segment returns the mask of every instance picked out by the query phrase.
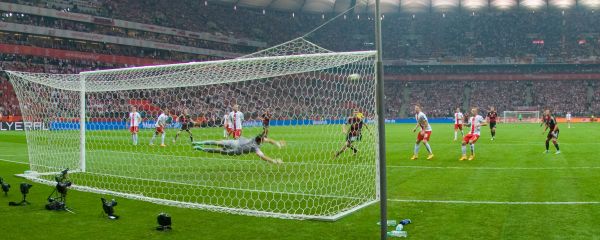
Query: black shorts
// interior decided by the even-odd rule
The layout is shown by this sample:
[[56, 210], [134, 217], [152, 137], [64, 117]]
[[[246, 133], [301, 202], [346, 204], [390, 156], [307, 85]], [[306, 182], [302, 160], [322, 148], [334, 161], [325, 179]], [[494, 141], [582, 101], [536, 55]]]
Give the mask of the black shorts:
[[190, 129], [193, 125], [193, 123], [184, 123], [181, 125], [181, 129], [179, 130], [184, 131], [189, 131]]
[[491, 129], [496, 127], [496, 122], [491, 122], [489, 126], [490, 128]]
[[556, 131], [556, 136], [553, 135], [551, 130], [550, 132], [549, 132], [547, 136], [547, 139], [551, 139], [554, 138], [558, 139], [559, 134], [559, 130]]

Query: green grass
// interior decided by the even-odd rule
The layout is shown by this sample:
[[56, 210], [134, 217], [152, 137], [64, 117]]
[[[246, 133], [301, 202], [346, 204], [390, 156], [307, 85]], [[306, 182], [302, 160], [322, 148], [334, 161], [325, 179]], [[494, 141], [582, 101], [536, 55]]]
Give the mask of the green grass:
[[[329, 216], [376, 199], [375, 147], [367, 142], [374, 142], [371, 135], [365, 136], [363, 141], [356, 144], [361, 147], [361, 154], [355, 157], [347, 155], [333, 160], [332, 153], [340, 148], [340, 126], [334, 125], [315, 126], [271, 127], [271, 135], [287, 140], [288, 146], [282, 149], [266, 144], [260, 148], [268, 154], [286, 161], [281, 165], [273, 165], [258, 161], [255, 155], [228, 156], [192, 150], [189, 142], [185, 137], [175, 144], [171, 143], [172, 135], [167, 140], [168, 148], [147, 145], [153, 130], [140, 131], [140, 144], [135, 146], [130, 143], [128, 131], [87, 131], [86, 172], [70, 174], [74, 184], [161, 199], [221, 207], [280, 214]], [[44, 167], [36, 171], [55, 171], [68, 167], [75, 170], [79, 165], [79, 153], [72, 151], [78, 149], [79, 140], [77, 131], [38, 131], [29, 133], [30, 145], [36, 147], [35, 152], [52, 152], [51, 157], [37, 154], [32, 160], [35, 164], [56, 167], [48, 170]], [[197, 140], [222, 139], [222, 129], [218, 128], [193, 129]], [[246, 135], [253, 138], [261, 128], [248, 128]], [[63, 146], [59, 151], [56, 146]], [[46, 178], [52, 180], [53, 175]]]
[[[421, 148], [421, 159], [410, 162], [415, 135], [410, 130], [413, 125], [387, 125], [389, 218], [394, 219], [411, 218], [414, 222], [405, 228], [412, 239], [600, 239], [599, 218], [600, 204], [578, 204], [568, 205], [546, 204], [506, 204], [522, 202], [600, 202], [600, 192], [596, 186], [600, 176], [600, 165], [597, 161], [598, 129], [597, 124], [578, 124], [570, 130], [561, 124], [561, 155], [542, 154], [544, 137], [538, 125], [500, 125], [496, 141], [490, 142], [487, 128], [477, 144], [477, 160], [470, 162], [459, 162], [460, 145], [452, 140], [452, 126], [448, 124], [435, 124], [431, 144], [436, 156], [434, 161], [424, 160], [425, 150]], [[69, 191], [69, 204], [76, 214], [43, 210], [46, 196], [53, 190], [48, 186], [35, 183], [28, 198], [32, 205], [25, 207], [9, 207], [6, 202], [19, 200], [18, 184], [24, 180], [13, 176], [30, 168], [23, 163], [29, 162], [24, 132], [0, 132], [0, 175], [13, 186], [7, 197], [0, 196], [0, 215], [2, 219], [2, 239], [225, 239], [376, 239], [378, 235], [378, 205], [372, 205], [335, 222], [286, 220], [235, 215], [199, 210], [171, 207], [133, 200], [118, 198], [117, 214], [123, 217], [116, 222], [101, 218], [100, 195], [75, 191]], [[251, 156], [244, 156], [233, 164], [227, 164], [226, 158], [195, 152], [187, 153], [186, 139], [183, 135], [178, 144], [164, 149], [145, 147], [119, 147], [119, 151], [133, 151], [169, 157], [188, 165], [190, 172], [202, 170], [207, 172], [219, 170], [224, 177], [236, 172], [242, 174], [239, 164], [266, 175], [254, 176], [254, 181], [261, 182], [263, 177], [293, 182], [297, 178], [319, 185], [313, 174], [286, 176], [296, 170], [315, 172], [298, 164], [317, 159], [322, 164], [340, 144], [335, 135], [327, 131], [327, 138], [318, 138], [323, 129], [307, 128], [294, 132], [286, 132], [287, 148], [283, 150], [265, 146], [265, 153], [275, 156], [287, 156], [288, 167], [278, 168], [264, 163]], [[115, 151], [114, 143], [125, 146], [127, 142], [112, 132], [95, 132], [97, 141], [87, 141], [90, 154], [99, 153], [103, 150]], [[336, 169], [327, 170], [328, 166], [353, 165], [367, 160], [373, 150], [362, 144], [358, 161], [348, 153], [338, 160], [327, 160], [328, 165], [320, 166], [325, 174], [343, 170]], [[153, 231], [155, 216], [160, 212], [168, 212], [173, 216], [174, 231], [165, 233]], [[170, 171], [158, 160], [148, 160], [147, 164], [129, 162], [121, 163], [140, 165], [140, 171]], [[352, 189], [347, 186], [360, 183], [357, 179], [343, 180], [344, 173], [331, 181], [340, 181], [339, 188], [328, 191], [343, 194], [339, 189]], [[118, 167], [108, 168], [120, 162], [101, 162], [99, 156], [95, 163], [91, 162], [90, 169], [117, 171]], [[274, 183], [273, 187], [288, 191], [306, 191], [310, 187], [291, 183], [287, 189]], [[169, 181], [179, 184], [189, 178], [185, 175], [169, 174]], [[215, 185], [243, 187], [241, 182], [225, 179]], [[461, 203], [436, 202], [432, 203], [412, 200], [465, 201]], [[311, 148], [297, 142], [316, 142], [318, 147]], [[219, 131], [202, 133], [205, 137], [217, 137]], [[144, 131], [141, 142], [145, 141], [151, 133]], [[106, 178], [102, 180], [113, 183], [120, 180]], [[189, 159], [206, 159], [199, 164]], [[485, 204], [476, 202], [496, 202], [501, 204]], [[113, 158], [123, 153], [110, 153]], [[246, 183], [246, 187], [262, 186]], [[198, 184], [203, 179], [195, 179], [193, 183]], [[120, 175], [137, 173], [124, 171]], [[314, 194], [327, 189], [315, 190]]]

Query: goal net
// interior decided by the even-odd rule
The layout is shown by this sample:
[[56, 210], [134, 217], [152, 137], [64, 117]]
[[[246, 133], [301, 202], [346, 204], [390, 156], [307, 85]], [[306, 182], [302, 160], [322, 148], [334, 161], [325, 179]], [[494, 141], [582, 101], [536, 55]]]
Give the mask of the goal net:
[[538, 111], [504, 111], [503, 114], [503, 123], [539, 123], [540, 121], [540, 112]]
[[[44, 183], [54, 184], [54, 174], [66, 168], [71, 168], [70, 178], [75, 189], [177, 206], [240, 214], [286, 218], [334, 220], [377, 201], [377, 132], [375, 107], [374, 52], [329, 52], [301, 38], [239, 59], [85, 72], [73, 75], [7, 72], [17, 94], [25, 121], [42, 122], [45, 128], [26, 128], [31, 173], [22, 176]], [[269, 109], [272, 114], [268, 138], [287, 142], [282, 148], [266, 143], [260, 146], [261, 151], [270, 158], [283, 160], [281, 164], [270, 164], [255, 154], [229, 155], [199, 151], [192, 148], [190, 134], [184, 130], [175, 142], [175, 136], [183, 123], [175, 118], [187, 108], [195, 125], [190, 128], [194, 141], [224, 140], [223, 118], [235, 103], [244, 116], [242, 137], [253, 139], [263, 132], [261, 115]], [[355, 109], [361, 111], [369, 128], [354, 144], [359, 153], [348, 150], [335, 159], [333, 155], [345, 145], [346, 137], [341, 128]], [[173, 121], [167, 121], [165, 147], [161, 147], [161, 134], [157, 136], [152, 147], [150, 142], [155, 132], [155, 121], [163, 108]], [[138, 144], [134, 144], [128, 117], [131, 105], [136, 107], [142, 119], [137, 136]]]

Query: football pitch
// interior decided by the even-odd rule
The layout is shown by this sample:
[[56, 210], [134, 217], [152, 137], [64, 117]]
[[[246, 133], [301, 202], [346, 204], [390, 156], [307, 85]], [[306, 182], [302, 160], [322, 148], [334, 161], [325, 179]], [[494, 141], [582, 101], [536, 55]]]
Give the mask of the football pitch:
[[[488, 128], [482, 129], [482, 136], [476, 145], [477, 160], [460, 162], [460, 143], [452, 141], [453, 131], [451, 124], [434, 124], [431, 145], [435, 154], [434, 160], [425, 160], [426, 150], [421, 146], [421, 159], [410, 161], [415, 137], [411, 124], [387, 125], [387, 153], [389, 220], [409, 218], [414, 222], [406, 227], [409, 238], [418, 239], [593, 239], [599, 237], [600, 191], [597, 186], [600, 179], [600, 165], [597, 161], [598, 143], [598, 124], [581, 123], [569, 129], [562, 123], [559, 141], [562, 153], [556, 156], [552, 145], [549, 154], [543, 154], [545, 136], [538, 124], [499, 124], [496, 141], [491, 142]], [[287, 220], [246, 216], [158, 205], [146, 202], [117, 198], [116, 214], [122, 218], [112, 222], [102, 217], [100, 199], [101, 195], [70, 190], [68, 204], [76, 213], [50, 212], [43, 209], [52, 187], [35, 183], [27, 199], [33, 204], [25, 207], [9, 207], [7, 202], [20, 200], [18, 184], [26, 181], [13, 175], [27, 170], [28, 154], [24, 132], [0, 132], [0, 176], [13, 186], [7, 197], [0, 195], [0, 215], [3, 219], [1, 239], [279, 239], [377, 239], [379, 235], [378, 219], [379, 210], [377, 205], [371, 205], [335, 222]], [[313, 142], [318, 146], [326, 144], [342, 145], [335, 139], [321, 139], [317, 128], [285, 139], [290, 141], [285, 151], [309, 158], [322, 155], [333, 155], [310, 149], [294, 149], [294, 141]], [[155, 232], [156, 214], [167, 211], [173, 218], [173, 232]], [[146, 150], [154, 154], [178, 154], [186, 150], [187, 136], [183, 134], [177, 145], [161, 149], [156, 147]], [[353, 190], [343, 185], [348, 182], [355, 184], [361, 179], [333, 179], [340, 182], [340, 189]], [[341, 164], [351, 161], [352, 157], [349, 150], [338, 160]], [[254, 156], [243, 156], [244, 160], [268, 165]], [[278, 151], [272, 147], [264, 147], [265, 153], [277, 157]], [[115, 150], [109, 144], [99, 144], [103, 151]], [[139, 141], [145, 143], [151, 132], [144, 132]], [[362, 145], [360, 155], [372, 152]], [[203, 157], [204, 153], [191, 152], [192, 156]], [[174, 133], [168, 131], [167, 144]], [[125, 146], [128, 138], [119, 144]], [[96, 138], [103, 141], [107, 138]]]

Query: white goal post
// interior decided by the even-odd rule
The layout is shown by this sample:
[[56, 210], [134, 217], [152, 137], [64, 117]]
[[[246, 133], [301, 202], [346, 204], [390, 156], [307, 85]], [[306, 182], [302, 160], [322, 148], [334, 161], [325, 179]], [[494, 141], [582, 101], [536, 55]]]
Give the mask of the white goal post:
[[505, 123], [539, 123], [540, 121], [540, 112], [538, 111], [504, 111], [503, 113], [503, 117], [502, 122]]
[[[346, 144], [346, 136], [341, 127], [356, 109], [362, 112], [370, 129], [376, 129], [375, 92], [375, 52], [330, 52], [301, 38], [239, 59], [83, 72], [79, 74], [58, 74], [7, 72], [18, 98], [24, 121], [41, 122], [44, 128], [26, 128], [30, 173], [21, 176], [43, 183], [55, 184], [53, 174], [70, 167], [74, 189], [184, 207], [247, 215], [302, 219], [335, 220], [379, 200], [378, 183], [377, 130], [365, 135], [353, 144], [359, 151], [354, 155], [350, 149], [334, 159], [333, 155]], [[252, 140], [263, 132], [261, 115], [269, 109], [272, 115], [268, 138], [287, 142], [283, 148], [265, 143], [259, 147], [269, 157], [282, 160], [282, 164], [268, 164], [253, 153], [237, 155], [217, 154], [192, 148], [192, 141], [224, 140], [222, 117], [230, 111], [233, 104], [238, 104], [245, 117], [242, 136]], [[160, 146], [161, 136], [155, 129], [155, 120], [164, 109], [171, 121], [167, 121], [165, 147]], [[129, 107], [136, 107], [142, 118], [137, 135], [130, 133]], [[183, 124], [176, 118], [187, 110], [194, 123], [190, 133], [183, 131], [175, 138]]]

